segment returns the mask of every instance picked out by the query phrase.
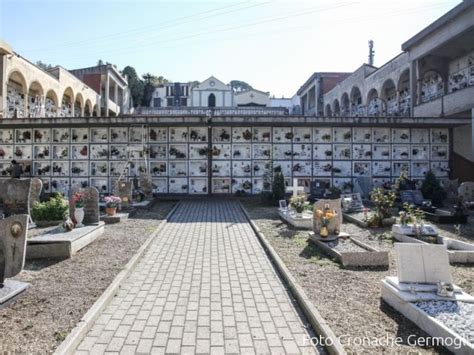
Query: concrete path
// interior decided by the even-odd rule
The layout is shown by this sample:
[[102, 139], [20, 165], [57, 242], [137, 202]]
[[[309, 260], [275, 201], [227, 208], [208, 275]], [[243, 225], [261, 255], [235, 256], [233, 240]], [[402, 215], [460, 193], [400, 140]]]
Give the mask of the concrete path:
[[76, 354], [98, 354], [102, 353], [131, 354], [196, 353], [200, 354], [249, 353], [295, 354], [300, 353], [315, 353], [315, 349], [309, 345], [307, 331], [299, 314], [236, 201], [216, 200], [184, 201], [153, 242], [117, 295], [99, 318], [77, 349]]

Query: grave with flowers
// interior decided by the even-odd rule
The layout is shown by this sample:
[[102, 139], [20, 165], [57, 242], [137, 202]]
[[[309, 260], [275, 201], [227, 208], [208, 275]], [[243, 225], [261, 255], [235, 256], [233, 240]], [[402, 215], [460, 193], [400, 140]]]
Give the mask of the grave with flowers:
[[[26, 256], [28, 259], [49, 258], [69, 258], [80, 250], [94, 241], [104, 232], [104, 222], [101, 222], [99, 216], [99, 192], [94, 187], [87, 187], [71, 191], [71, 196], [69, 200], [69, 213], [66, 212], [63, 224], [53, 228], [36, 231], [36, 233], [32, 233], [32, 237], [28, 239]], [[68, 202], [64, 202], [66, 206]]]
[[120, 197], [113, 195], [105, 196], [104, 199], [106, 214], [101, 216], [101, 221], [105, 222], [105, 224], [112, 224], [121, 222], [127, 220], [129, 216], [129, 213], [117, 212], [118, 209], [120, 209], [122, 201]]
[[289, 206], [287, 206], [286, 200], [281, 200], [279, 208], [279, 215], [281, 219], [289, 224], [295, 228], [300, 229], [311, 229], [313, 223], [312, 208], [310, 203], [307, 199], [306, 194], [298, 192], [302, 192], [304, 188], [298, 186], [298, 179], [294, 179], [293, 187], [288, 188], [292, 190], [293, 194], [289, 201]]
[[318, 200], [314, 205], [313, 232], [309, 232], [309, 241], [316, 246], [346, 267], [373, 266], [389, 266], [388, 252], [384, 251], [380, 251], [362, 242], [355, 237], [341, 231], [342, 221], [343, 219], [341, 205], [341, 199], [335, 199], [333, 200]]

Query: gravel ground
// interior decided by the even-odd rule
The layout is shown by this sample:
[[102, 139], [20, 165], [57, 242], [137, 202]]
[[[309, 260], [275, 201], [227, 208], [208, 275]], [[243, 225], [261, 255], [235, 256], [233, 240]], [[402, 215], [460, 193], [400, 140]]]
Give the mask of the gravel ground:
[[[379, 353], [383, 352], [400, 353], [416, 352], [423, 353], [442, 353], [446, 350], [410, 345], [408, 337], [413, 334], [417, 337], [425, 338], [429, 336], [389, 306], [382, 302], [380, 296], [380, 280], [387, 276], [396, 275], [396, 267], [390, 230], [386, 228], [365, 230], [353, 224], [344, 223], [341, 230], [350, 234], [365, 243], [381, 250], [389, 251], [390, 268], [373, 267], [346, 269], [326, 256], [314, 246], [307, 243], [308, 232], [294, 230], [279, 219], [276, 207], [263, 207], [258, 199], [243, 198], [242, 202], [252, 218], [257, 224], [308, 295], [311, 300], [337, 336], [345, 336], [341, 340], [349, 352]], [[451, 270], [455, 283], [472, 295], [474, 289], [474, 268], [470, 266], [452, 266]], [[374, 337], [383, 340], [378, 342], [370, 341], [359, 344], [354, 337]], [[399, 346], [383, 339], [393, 339], [399, 337], [404, 340]], [[352, 337], [353, 341], [349, 341], [346, 337]]]
[[474, 344], [474, 304], [461, 302], [443, 301], [430, 301], [426, 302], [419, 302], [415, 305], [426, 312], [426, 313], [435, 318], [470, 342]]
[[28, 282], [30, 286], [25, 294], [7, 308], [0, 310], [0, 353], [51, 353], [64, 339], [81, 318], [89, 309], [153, 231], [173, 207], [174, 202], [157, 201], [150, 209], [133, 211], [128, 221], [117, 224], [106, 225], [104, 234], [91, 244], [70, 259], [60, 261], [46, 259], [27, 262], [25, 270], [14, 279]]

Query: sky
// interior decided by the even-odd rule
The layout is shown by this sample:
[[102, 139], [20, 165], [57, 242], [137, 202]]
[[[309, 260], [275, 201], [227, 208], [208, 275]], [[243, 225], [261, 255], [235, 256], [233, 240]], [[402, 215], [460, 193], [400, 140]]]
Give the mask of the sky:
[[0, 0], [0, 38], [9, 43], [18, 54], [33, 62], [39, 61], [71, 69], [94, 66], [99, 59], [116, 65], [120, 70], [129, 65], [134, 67], [140, 75], [150, 73], [175, 81], [202, 81], [212, 75], [226, 83], [235, 80], [245, 81], [257, 89], [269, 92], [276, 97], [291, 97], [315, 71], [353, 71], [368, 60], [368, 40], [374, 40], [375, 65], [379, 67], [401, 52], [401, 44], [461, 2], [449, 0], [311, 0], [136, 0]]

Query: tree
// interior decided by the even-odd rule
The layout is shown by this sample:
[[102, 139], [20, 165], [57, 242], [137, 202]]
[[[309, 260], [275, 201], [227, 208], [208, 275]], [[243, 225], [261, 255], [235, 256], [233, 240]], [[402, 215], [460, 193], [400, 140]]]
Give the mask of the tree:
[[421, 188], [424, 198], [432, 200], [433, 205], [438, 206], [443, 206], [443, 201], [447, 196], [446, 192], [441, 185], [440, 182], [432, 171], [429, 171], [426, 175]]
[[144, 89], [142, 102], [142, 106], [149, 106], [150, 101], [152, 97], [154, 91], [159, 82], [159, 78], [163, 79], [163, 77], [157, 77], [149, 73], [147, 73], [143, 75], [142, 76], [144, 83]]
[[236, 80], [232, 80], [229, 85], [231, 86], [234, 92], [240, 92], [247, 91], [252, 89], [252, 86], [249, 84], [243, 81]]
[[283, 199], [285, 196], [285, 192], [286, 190], [283, 175], [281, 171], [277, 171], [274, 176], [272, 190], [273, 200], [276, 201]]
[[45, 63], [40, 60], [36, 62], [36, 65], [42, 69], [46, 71], [47, 71], [52, 68], [54, 67], [50, 64]]
[[122, 74], [128, 76], [128, 84], [130, 88], [131, 94], [133, 101], [135, 107], [142, 103], [144, 92], [144, 85], [143, 81], [139, 78], [135, 69], [131, 66], [127, 66], [123, 69]]

